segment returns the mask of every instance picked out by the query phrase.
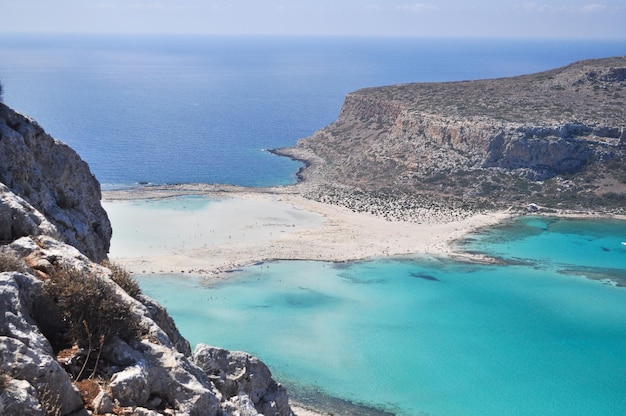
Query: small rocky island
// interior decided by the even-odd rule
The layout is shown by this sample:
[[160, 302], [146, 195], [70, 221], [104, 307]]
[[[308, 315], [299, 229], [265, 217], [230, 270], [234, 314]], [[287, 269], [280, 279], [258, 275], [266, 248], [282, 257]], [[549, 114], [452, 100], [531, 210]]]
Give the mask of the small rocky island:
[[[242, 352], [233, 352], [200, 344], [193, 352], [164, 308], [144, 294], [125, 270], [108, 260], [112, 228], [102, 204], [100, 185], [74, 150], [46, 134], [39, 124], [0, 104], [0, 415], [86, 415], [90, 414], [287, 416], [293, 414], [285, 389], [273, 379], [269, 369], [256, 358]], [[337, 205], [368, 215], [353, 224], [351, 236], [318, 241], [319, 248], [335, 253], [339, 244], [373, 237], [365, 225], [374, 217], [395, 241], [407, 222], [393, 224], [382, 219], [438, 223], [502, 209], [556, 211], [571, 210], [600, 213], [624, 213], [626, 198], [626, 57], [579, 62], [547, 72], [504, 79], [459, 82], [399, 85], [361, 90], [348, 95], [337, 121], [291, 148], [274, 151], [306, 162], [299, 185], [272, 191], [274, 196], [305, 195], [308, 202], [337, 209]], [[253, 246], [252, 253], [275, 258], [278, 248]], [[310, 252], [311, 236], [293, 239], [292, 246]], [[327, 228], [342, 230], [338, 220]], [[419, 232], [410, 232], [407, 239], [414, 241]], [[357, 216], [342, 207], [342, 215]], [[289, 246], [284, 238], [275, 247]], [[311, 235], [324, 236], [317, 228]]]
[[517, 209], [580, 210], [587, 212], [625, 212], [626, 198], [626, 56], [577, 62], [561, 68], [535, 74], [499, 79], [438, 83], [420, 83], [364, 89], [347, 95], [338, 120], [290, 149], [278, 149], [277, 153], [305, 161], [309, 165], [300, 175], [321, 184], [309, 190], [309, 196], [319, 200], [346, 205], [356, 210], [369, 210], [387, 217], [420, 220], [420, 207], [433, 205], [444, 211], [453, 207], [469, 210]]

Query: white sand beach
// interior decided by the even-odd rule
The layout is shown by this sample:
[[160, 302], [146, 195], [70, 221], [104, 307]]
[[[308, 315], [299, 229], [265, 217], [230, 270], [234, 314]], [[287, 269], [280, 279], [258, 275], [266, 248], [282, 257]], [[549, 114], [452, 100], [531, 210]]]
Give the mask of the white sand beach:
[[427, 223], [391, 221], [366, 213], [356, 213], [346, 208], [310, 200], [285, 188], [259, 189], [228, 187], [149, 187], [126, 191], [104, 191], [103, 204], [109, 215], [114, 229], [110, 257], [133, 273], [189, 273], [219, 277], [223, 272], [259, 262], [279, 259], [345, 261], [398, 255], [427, 254], [439, 256], [452, 255], [449, 243], [475, 229], [494, 224], [511, 215], [507, 213], [477, 214], [464, 219], [450, 222], [432, 220]]

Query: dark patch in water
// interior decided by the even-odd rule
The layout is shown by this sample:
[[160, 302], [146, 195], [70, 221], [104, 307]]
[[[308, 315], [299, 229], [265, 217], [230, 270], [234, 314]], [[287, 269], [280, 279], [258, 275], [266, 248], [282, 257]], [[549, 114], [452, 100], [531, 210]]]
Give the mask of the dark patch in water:
[[291, 397], [295, 402], [324, 414], [332, 415], [351, 416], [394, 416], [397, 414], [377, 408], [372, 407], [331, 396], [312, 388], [302, 387], [285, 382], [283, 383], [287, 388]]
[[608, 252], [612, 251], [610, 249], [605, 247], [601, 247], [604, 252]]
[[421, 279], [429, 281], [440, 281], [439, 279], [431, 275], [425, 273], [411, 272], [410, 275], [412, 277]]
[[357, 263], [358, 262], [352, 261], [347, 261], [343, 262], [333, 262], [331, 266], [332, 266], [333, 269], [339, 270], [348, 269], [352, 267], [353, 265]]
[[276, 295], [277, 302], [283, 304], [296, 308], [306, 308], [325, 307], [334, 304], [338, 302], [338, 298], [310, 289], [311, 288], [300, 287], [298, 292], [290, 292]]
[[626, 287], [626, 270], [610, 268], [599, 268], [579, 266], [580, 267], [565, 269], [561, 269], [557, 271], [560, 274], [571, 276], [578, 276], [587, 278], [593, 280], [610, 282], [614, 282], [617, 287]]
[[348, 273], [343, 272], [345, 273], [340, 273], [338, 276], [343, 279], [353, 284], [382, 284], [387, 283], [387, 279], [359, 279]]

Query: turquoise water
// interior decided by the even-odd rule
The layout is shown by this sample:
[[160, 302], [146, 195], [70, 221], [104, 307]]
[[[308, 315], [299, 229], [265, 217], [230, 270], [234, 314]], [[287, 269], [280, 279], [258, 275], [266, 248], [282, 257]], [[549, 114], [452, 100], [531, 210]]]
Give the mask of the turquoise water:
[[463, 246], [510, 260], [500, 265], [481, 265], [429, 258], [385, 260], [337, 264], [318, 262], [280, 262], [260, 264], [231, 274], [223, 283], [211, 286], [188, 276], [138, 276], [143, 290], [164, 304], [192, 345], [201, 342], [251, 352], [267, 362], [278, 379], [303, 397], [315, 392], [401, 415], [465, 416], [472, 415], [623, 415], [626, 399], [626, 289], [563, 272], [570, 269], [597, 271], [607, 278], [626, 270], [626, 247], [621, 244], [626, 234], [626, 222], [559, 220], [544, 218], [525, 218], [471, 237]]

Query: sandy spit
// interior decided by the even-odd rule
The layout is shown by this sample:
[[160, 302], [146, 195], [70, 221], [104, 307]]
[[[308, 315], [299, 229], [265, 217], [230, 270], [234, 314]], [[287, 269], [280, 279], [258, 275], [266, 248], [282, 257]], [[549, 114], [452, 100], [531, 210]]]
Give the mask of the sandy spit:
[[[444, 218], [422, 223], [391, 221], [366, 213], [356, 213], [346, 208], [310, 200], [293, 191], [291, 186], [263, 189], [205, 185], [173, 185], [103, 192], [103, 204], [111, 219], [114, 231], [110, 255], [111, 259], [123, 265], [133, 273], [191, 273], [219, 278], [224, 272], [259, 262], [274, 260], [315, 260], [336, 262], [418, 254], [441, 256], [454, 256], [450, 243], [472, 231], [501, 222], [513, 215], [506, 212], [473, 215], [464, 219], [448, 222]], [[182, 202], [177, 210], [162, 206], [162, 202], [191, 195], [200, 195], [208, 198], [208, 203], [186, 209], [188, 204]]]

